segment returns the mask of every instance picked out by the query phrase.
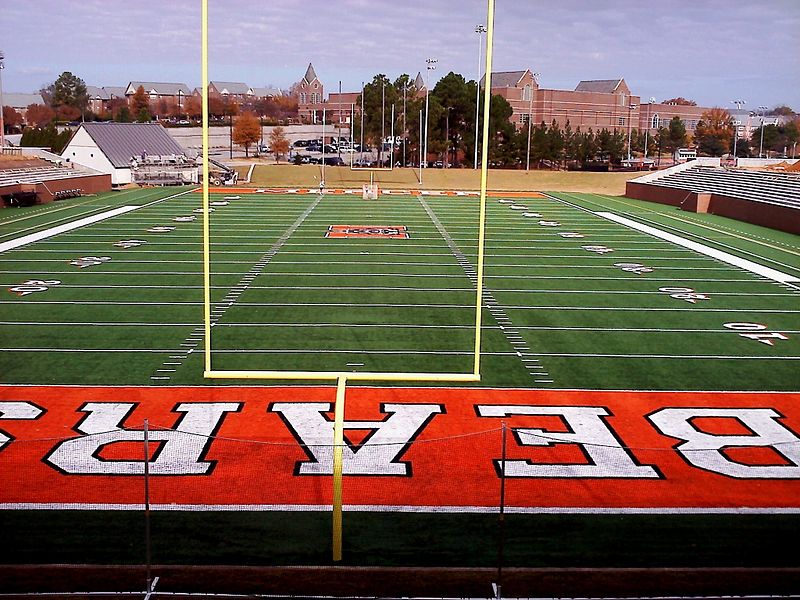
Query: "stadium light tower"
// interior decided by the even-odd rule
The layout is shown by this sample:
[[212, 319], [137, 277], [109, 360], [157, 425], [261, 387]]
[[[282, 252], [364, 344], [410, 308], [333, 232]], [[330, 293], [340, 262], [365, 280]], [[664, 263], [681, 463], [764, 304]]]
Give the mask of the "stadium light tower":
[[[532, 108], [533, 90], [531, 86], [529, 99], [528, 122], [527, 149], [526, 157], [526, 172], [529, 171], [530, 165], [531, 132], [532, 128]], [[534, 81], [538, 84], [539, 73], [533, 73], [533, 77]]]
[[2, 81], [2, 70], [5, 68], [4, 63], [4, 53], [0, 49], [0, 154], [4, 151], [5, 145], [4, 129], [3, 108]]
[[479, 49], [478, 68], [476, 82], [476, 109], [475, 130], [474, 153], [474, 169], [477, 169], [478, 153], [479, 114], [480, 112], [480, 89], [481, 67], [482, 58], [483, 34], [487, 32], [486, 26], [480, 24], [475, 27], [475, 32], [479, 34]]
[[429, 95], [430, 71], [435, 70], [438, 60], [434, 58], [425, 59], [427, 64], [426, 71], [426, 93], [425, 116], [424, 148], [423, 162], [427, 163], [427, 159], [428, 153], [427, 149], [428, 145], [429, 105]]
[[[733, 152], [734, 160], [736, 160], [737, 154], [738, 132], [738, 122], [736, 116], [733, 121], [734, 129], [734, 143]], [[737, 111], [741, 111], [741, 107], [746, 104], [746, 100], [738, 99], [730, 102], [735, 105], [737, 109]]]

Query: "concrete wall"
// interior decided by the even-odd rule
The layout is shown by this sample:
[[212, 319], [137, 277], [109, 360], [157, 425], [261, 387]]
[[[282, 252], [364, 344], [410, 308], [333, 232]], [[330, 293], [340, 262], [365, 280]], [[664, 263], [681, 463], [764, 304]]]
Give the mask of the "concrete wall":
[[37, 196], [37, 204], [51, 203], [58, 192], [70, 190], [80, 190], [81, 195], [95, 194], [112, 190], [111, 174], [87, 174], [86, 176], [52, 180], [35, 184], [16, 184], [0, 188], [0, 197], [4, 198], [0, 206], [5, 206], [7, 198], [13, 194], [23, 192], [35, 192]]
[[[800, 210], [787, 207], [752, 201], [715, 194], [711, 194], [707, 206], [707, 212], [745, 222], [795, 234], [800, 234]], [[627, 181], [625, 195], [629, 197], [679, 207], [683, 210], [698, 212], [698, 193], [634, 181]]]

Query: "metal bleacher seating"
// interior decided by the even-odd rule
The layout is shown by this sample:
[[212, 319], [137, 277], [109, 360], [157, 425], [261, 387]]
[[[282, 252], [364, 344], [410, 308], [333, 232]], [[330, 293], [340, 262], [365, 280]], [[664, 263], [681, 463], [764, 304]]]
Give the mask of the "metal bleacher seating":
[[85, 172], [75, 170], [67, 167], [47, 166], [41, 167], [28, 167], [5, 169], [0, 170], [0, 187], [7, 185], [22, 184], [33, 184], [52, 180], [86, 176]]
[[682, 189], [688, 192], [708, 192], [731, 197], [800, 209], [800, 174], [781, 173], [703, 166], [697, 166], [675, 173], [671, 173], [649, 182], [655, 185]]

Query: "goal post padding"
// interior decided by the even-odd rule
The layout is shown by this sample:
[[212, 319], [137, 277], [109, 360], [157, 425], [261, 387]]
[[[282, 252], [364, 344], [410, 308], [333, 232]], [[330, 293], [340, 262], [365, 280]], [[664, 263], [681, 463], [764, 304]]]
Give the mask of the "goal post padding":
[[362, 198], [365, 200], [378, 200], [380, 193], [379, 185], [376, 183], [372, 183], [368, 184], [362, 184]]

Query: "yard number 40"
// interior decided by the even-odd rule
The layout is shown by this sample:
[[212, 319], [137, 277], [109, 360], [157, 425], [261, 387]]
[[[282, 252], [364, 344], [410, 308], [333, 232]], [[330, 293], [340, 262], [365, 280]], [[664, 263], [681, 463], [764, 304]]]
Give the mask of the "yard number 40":
[[19, 295], [20, 296], [25, 296], [32, 293], [47, 291], [50, 287], [62, 284], [60, 280], [40, 280], [34, 279], [26, 281], [22, 284], [9, 288], [10, 291]]

